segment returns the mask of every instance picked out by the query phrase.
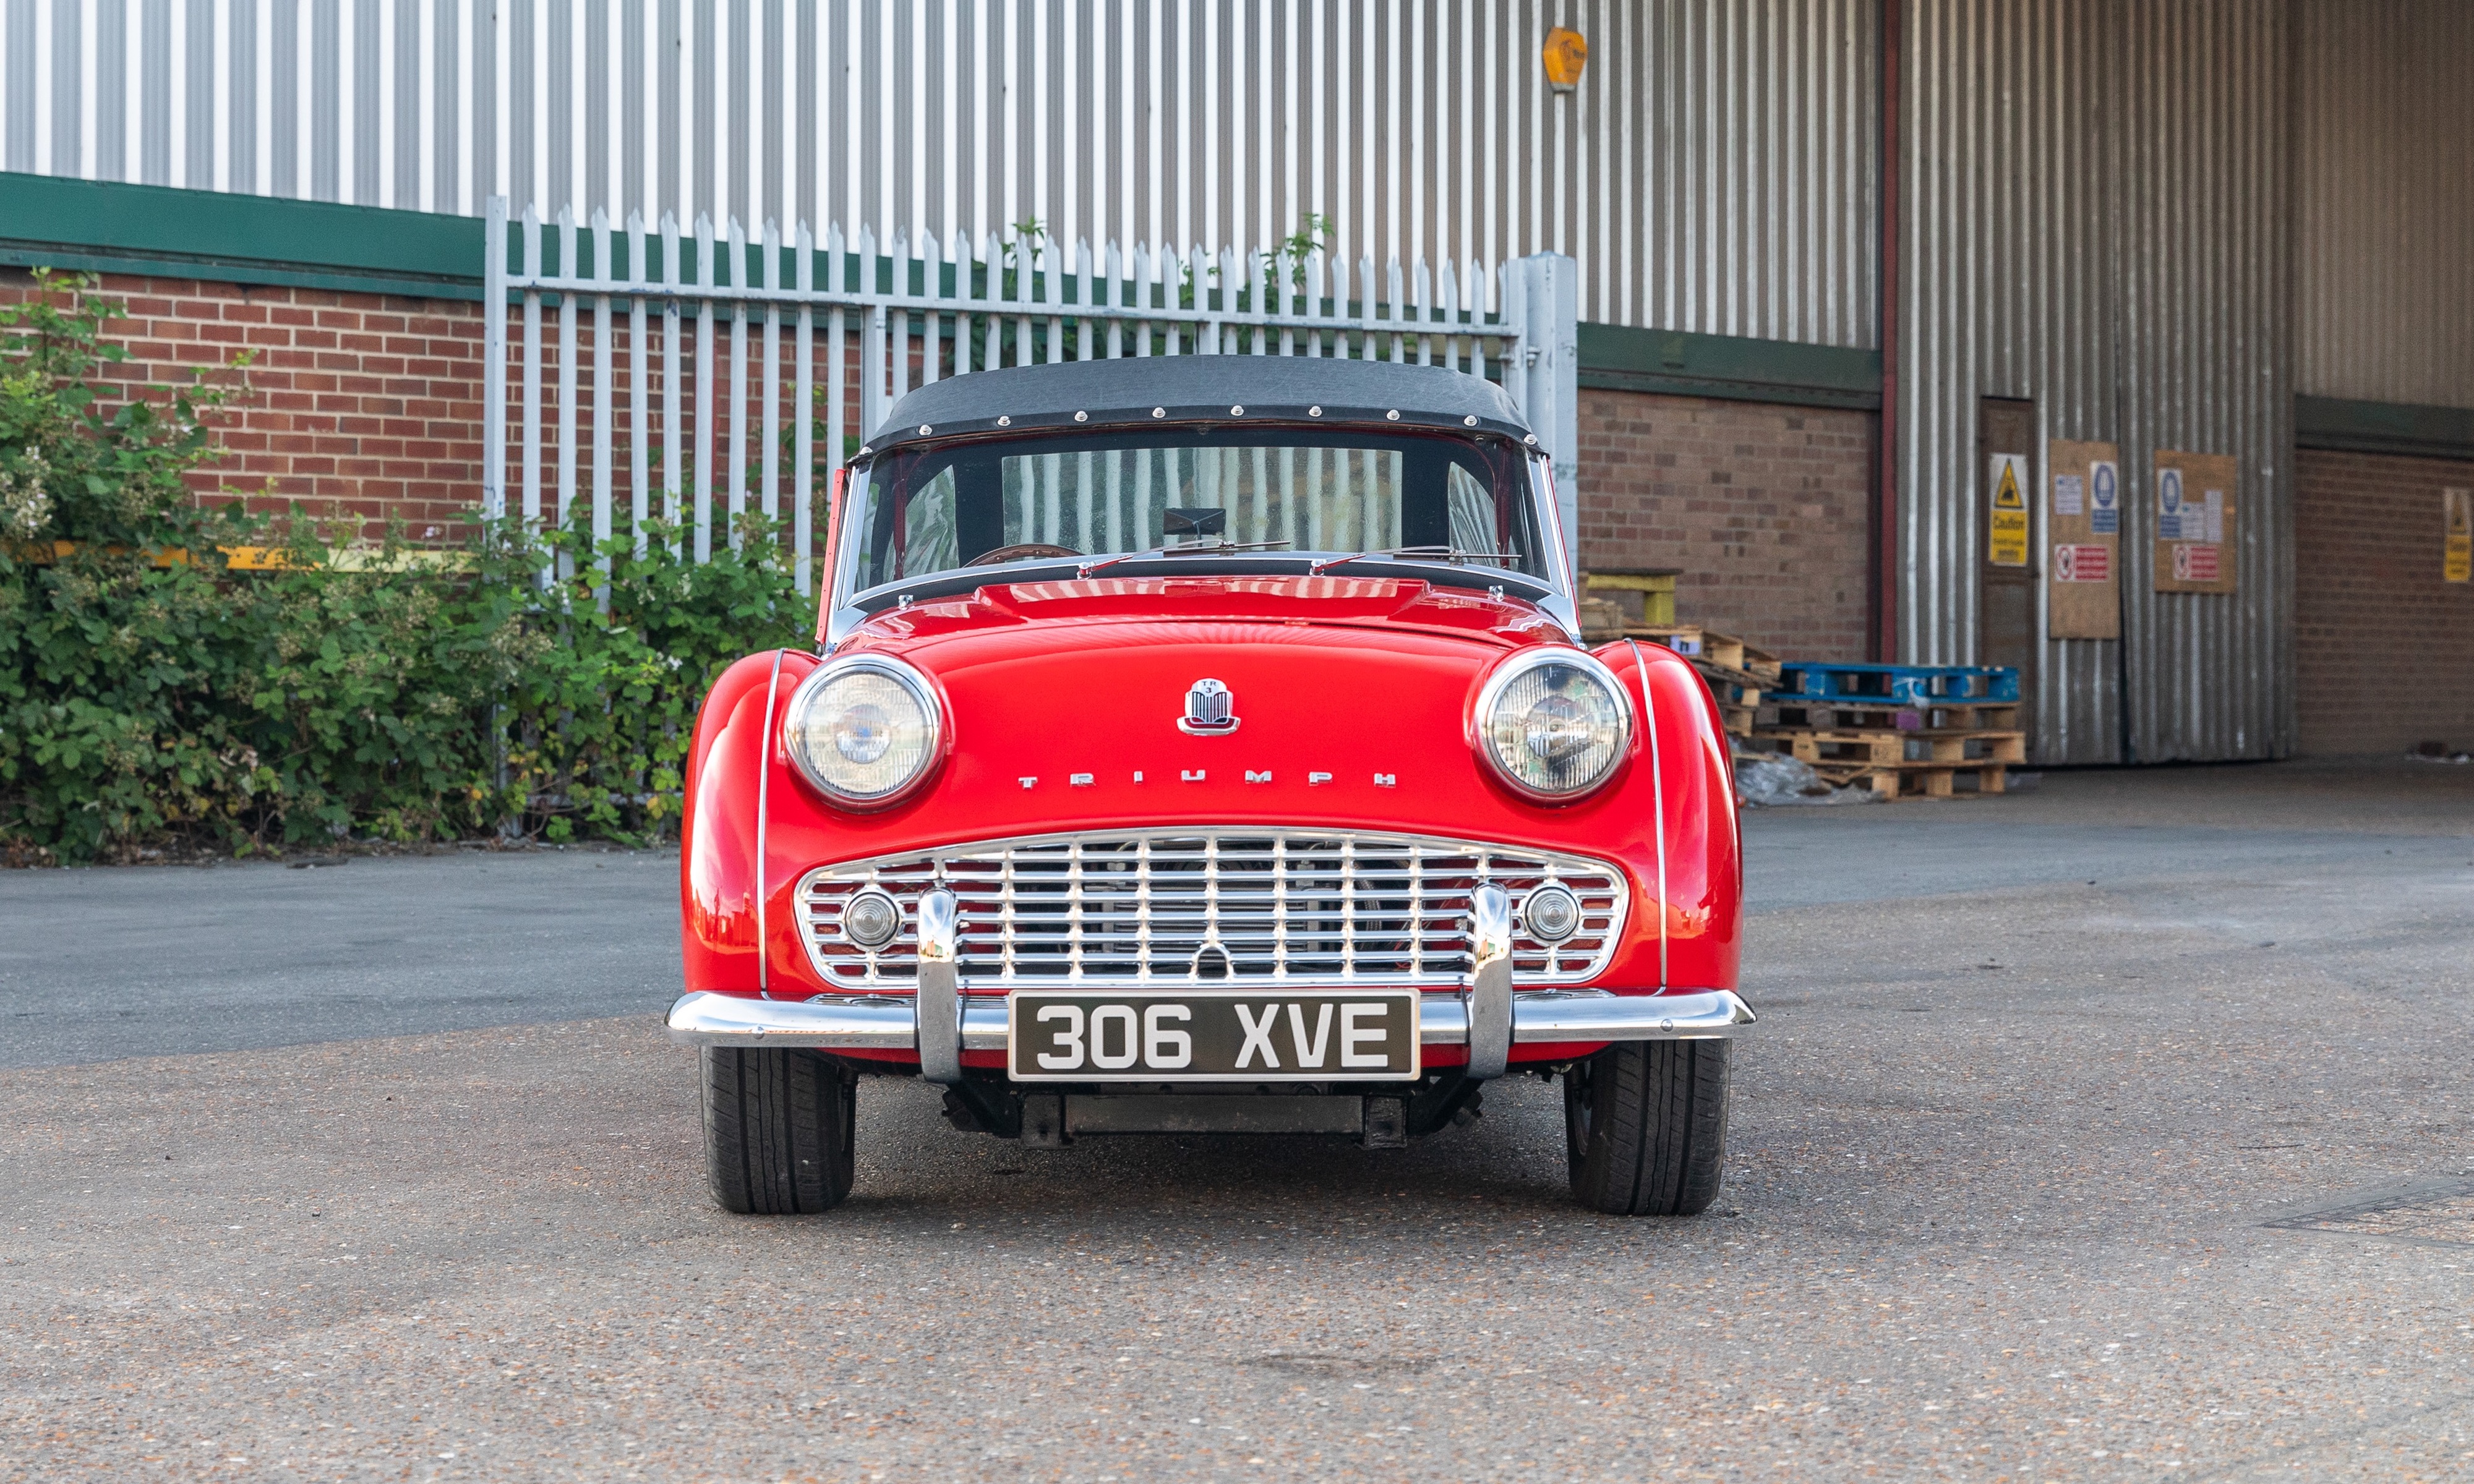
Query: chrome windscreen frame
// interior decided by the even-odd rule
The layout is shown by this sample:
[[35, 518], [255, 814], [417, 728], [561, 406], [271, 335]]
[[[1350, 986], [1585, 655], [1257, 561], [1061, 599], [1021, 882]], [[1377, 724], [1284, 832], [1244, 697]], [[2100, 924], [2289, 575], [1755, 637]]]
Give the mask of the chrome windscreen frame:
[[[861, 595], [854, 589], [860, 548], [855, 512], [864, 508], [871, 464], [852, 465], [842, 496], [837, 539], [839, 549], [828, 553], [826, 615], [822, 648], [827, 655], [872, 614], [854, 601]], [[1580, 625], [1576, 598], [1577, 585], [1549, 462], [1541, 453], [1527, 456], [1529, 494], [1540, 530], [1548, 533], [1544, 585], [1551, 590], [1535, 602], [1539, 610], [1556, 621], [1575, 643], [1580, 642]], [[1284, 552], [1284, 556], [1321, 560], [1347, 553]], [[1005, 581], [1006, 565], [986, 568], [990, 581]], [[1488, 568], [1471, 567], [1472, 573], [1483, 574]], [[1542, 581], [1523, 576], [1525, 582]]]

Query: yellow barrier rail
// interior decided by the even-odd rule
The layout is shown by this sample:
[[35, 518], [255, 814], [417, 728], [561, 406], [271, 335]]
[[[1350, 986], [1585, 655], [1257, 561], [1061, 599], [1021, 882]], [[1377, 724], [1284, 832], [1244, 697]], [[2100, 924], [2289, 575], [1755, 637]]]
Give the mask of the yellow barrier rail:
[[[231, 571], [315, 570], [456, 573], [471, 571], [474, 561], [470, 551], [421, 548], [396, 549], [355, 545], [330, 550], [323, 562], [297, 561], [290, 548], [276, 546], [218, 546]], [[51, 565], [75, 554], [84, 543], [66, 540], [10, 544], [11, 553], [17, 561], [35, 565]], [[192, 553], [182, 548], [158, 548], [150, 555], [151, 564], [160, 569], [192, 564]], [[106, 548], [112, 554], [126, 554], [127, 547]]]

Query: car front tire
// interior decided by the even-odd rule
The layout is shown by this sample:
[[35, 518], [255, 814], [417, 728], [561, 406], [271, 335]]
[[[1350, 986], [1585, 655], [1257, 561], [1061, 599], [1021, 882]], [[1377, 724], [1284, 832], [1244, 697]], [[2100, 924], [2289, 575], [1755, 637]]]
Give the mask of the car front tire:
[[813, 1214], [839, 1205], [851, 1191], [855, 1166], [854, 1126], [856, 1079], [837, 1062], [803, 1049], [707, 1047], [701, 1053], [701, 1100], [709, 1180], [716, 1200], [724, 1209], [740, 1214]]
[[1571, 1187], [1577, 1202], [1601, 1212], [1636, 1215], [1693, 1215], [1710, 1207], [1721, 1188], [1727, 1121], [1731, 1041], [1713, 1040], [1620, 1042], [1572, 1065], [1564, 1075]]

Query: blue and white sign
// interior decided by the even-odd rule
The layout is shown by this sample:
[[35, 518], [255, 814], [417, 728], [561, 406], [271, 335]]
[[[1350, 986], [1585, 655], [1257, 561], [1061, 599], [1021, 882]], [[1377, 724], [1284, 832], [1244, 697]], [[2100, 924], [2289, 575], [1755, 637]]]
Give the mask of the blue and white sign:
[[2119, 483], [2117, 467], [2113, 462], [2092, 463], [2089, 483], [2091, 533], [2097, 535], [2118, 534], [2120, 529]]
[[2158, 470], [2158, 527], [2156, 539], [2162, 540], [2178, 540], [2184, 539], [2183, 524], [2183, 488], [2181, 470], [2166, 467]]

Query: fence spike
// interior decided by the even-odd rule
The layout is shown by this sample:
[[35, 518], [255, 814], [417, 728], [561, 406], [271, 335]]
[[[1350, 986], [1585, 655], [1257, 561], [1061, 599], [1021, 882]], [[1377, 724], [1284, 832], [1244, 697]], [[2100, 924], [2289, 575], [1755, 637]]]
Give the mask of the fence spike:
[[[812, 590], [814, 538], [813, 516], [817, 481], [814, 443], [815, 402], [813, 338], [814, 306], [803, 300], [798, 306], [793, 359], [795, 377], [792, 392], [793, 459], [791, 522], [794, 589], [803, 596]], [[804, 296], [813, 290], [813, 242], [807, 223], [801, 218], [793, 226], [794, 287]]]
[[[923, 317], [921, 354], [921, 386], [939, 379], [942, 346], [941, 314], [934, 302]], [[919, 243], [919, 258], [922, 264], [922, 293], [933, 301], [942, 299], [940, 245], [933, 232], [923, 231]]]

